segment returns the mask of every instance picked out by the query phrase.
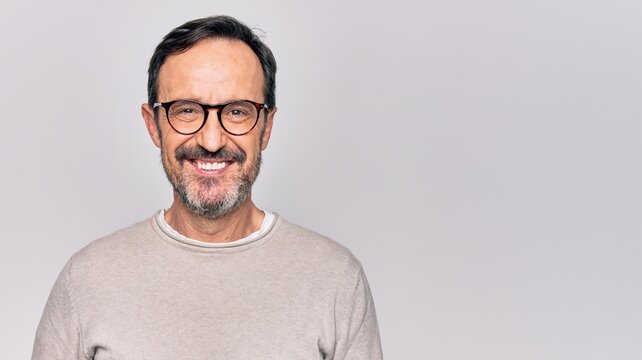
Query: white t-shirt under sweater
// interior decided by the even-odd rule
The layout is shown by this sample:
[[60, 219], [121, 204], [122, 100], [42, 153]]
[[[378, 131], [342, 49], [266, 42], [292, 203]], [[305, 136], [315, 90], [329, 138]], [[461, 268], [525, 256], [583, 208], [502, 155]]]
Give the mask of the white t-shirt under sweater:
[[93, 242], [72, 256], [59, 276], [49, 297], [36, 336], [32, 360], [56, 359], [137, 360], [145, 359], [200, 360], [281, 360], [298, 359], [375, 360], [382, 359], [380, 343], [374, 307], [367, 281], [360, 264], [346, 248], [322, 236], [287, 222], [274, 213], [272, 221], [264, 220], [265, 228], [245, 239], [224, 244], [213, 244], [187, 239], [161, 226], [157, 214], [151, 218]]
[[276, 218], [274, 214], [270, 212], [264, 212], [264, 216], [260, 229], [244, 238], [230, 242], [224, 243], [209, 243], [189, 238], [181, 234], [174, 229], [166, 222], [164, 214], [166, 210], [162, 209], [157, 213], [157, 221], [159, 226], [163, 231], [176, 240], [179, 241], [198, 246], [211, 247], [223, 247], [238, 246], [255, 241], [266, 234], [272, 226]]

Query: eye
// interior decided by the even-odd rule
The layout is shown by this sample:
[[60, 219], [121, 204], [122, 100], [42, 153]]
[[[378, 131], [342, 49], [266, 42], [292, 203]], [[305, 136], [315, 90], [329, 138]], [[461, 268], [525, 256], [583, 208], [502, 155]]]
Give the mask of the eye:
[[185, 121], [193, 121], [201, 119], [203, 116], [203, 112], [202, 108], [199, 104], [189, 101], [180, 101], [173, 104], [170, 109], [170, 120]]
[[232, 108], [228, 113], [228, 115], [235, 116], [247, 116], [247, 111], [243, 109], [237, 108]]
[[173, 110], [175, 110], [173, 112], [178, 115], [183, 114], [188, 115], [201, 113], [200, 107], [198, 107], [191, 105], [184, 105], [180, 106], [176, 106]]
[[257, 112], [255, 106], [251, 103], [247, 101], [241, 100], [229, 104], [224, 107], [221, 113], [222, 121], [229, 123], [238, 124], [242, 124], [254, 121], [257, 119]]

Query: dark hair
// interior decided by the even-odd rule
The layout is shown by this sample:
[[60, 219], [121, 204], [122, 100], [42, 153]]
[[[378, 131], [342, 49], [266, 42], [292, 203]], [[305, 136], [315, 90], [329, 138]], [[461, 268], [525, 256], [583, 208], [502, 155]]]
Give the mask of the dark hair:
[[265, 104], [270, 108], [275, 107], [275, 76], [277, 68], [275, 59], [271, 51], [263, 41], [248, 27], [231, 16], [213, 16], [190, 21], [176, 28], [166, 35], [156, 48], [150, 62], [148, 72], [148, 103], [151, 107], [157, 100], [158, 75], [161, 67], [168, 56], [186, 51], [201, 40], [221, 38], [241, 41], [247, 44], [259, 59], [264, 75], [264, 88]]

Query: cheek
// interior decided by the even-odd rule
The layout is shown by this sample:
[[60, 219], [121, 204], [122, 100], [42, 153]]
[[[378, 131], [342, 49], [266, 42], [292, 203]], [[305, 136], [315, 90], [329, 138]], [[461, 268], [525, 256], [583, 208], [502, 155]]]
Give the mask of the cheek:
[[243, 149], [246, 154], [248, 161], [256, 162], [258, 155], [261, 151], [259, 143], [257, 138], [257, 141], [247, 145], [243, 147]]
[[226, 147], [233, 149], [239, 149], [244, 152], [248, 160], [255, 158], [255, 154], [259, 152], [260, 147], [259, 142], [259, 138], [257, 134], [251, 133], [251, 137], [249, 133], [243, 136], [229, 136]]
[[164, 129], [161, 145], [161, 149], [163, 158], [167, 161], [172, 163], [176, 163], [175, 156], [176, 150], [188, 140], [184, 138], [177, 137], [176, 134], [168, 133], [168, 131], [174, 131], [171, 129]]
[[175, 172], [180, 169], [182, 165], [176, 160], [175, 155], [176, 147], [172, 146], [164, 141], [161, 146], [161, 159], [165, 168], [171, 172]]

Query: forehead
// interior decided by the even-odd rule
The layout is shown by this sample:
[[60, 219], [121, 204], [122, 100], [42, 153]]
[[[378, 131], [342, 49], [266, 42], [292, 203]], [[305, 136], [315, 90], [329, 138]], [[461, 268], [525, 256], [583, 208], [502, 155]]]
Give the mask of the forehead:
[[226, 39], [206, 39], [198, 42], [186, 51], [168, 56], [159, 73], [158, 86], [159, 101], [168, 101], [180, 98], [187, 99], [194, 99], [214, 103], [241, 98], [263, 102], [263, 72], [258, 58], [247, 44], [241, 41]]

